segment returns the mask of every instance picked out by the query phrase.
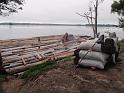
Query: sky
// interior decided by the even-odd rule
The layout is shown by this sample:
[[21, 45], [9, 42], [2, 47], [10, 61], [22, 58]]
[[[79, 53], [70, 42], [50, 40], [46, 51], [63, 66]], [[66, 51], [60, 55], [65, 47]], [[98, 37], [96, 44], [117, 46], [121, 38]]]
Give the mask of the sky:
[[[49, 23], [66, 23], [79, 24], [83, 24], [87, 23], [87, 22], [86, 18], [83, 18], [76, 14], [76, 12], [78, 12], [82, 14], [88, 11], [88, 7], [89, 3], [91, 0], [26, 0], [24, 6], [23, 5], [23, 10], [19, 10], [18, 13], [14, 13], [6, 17], [4, 17], [0, 16], [0, 22], [32, 22]], [[101, 24], [118, 24], [118, 16], [115, 14], [111, 14], [111, 5], [113, 1], [114, 0], [104, 0], [104, 2], [99, 5], [98, 14], [98, 23]]]

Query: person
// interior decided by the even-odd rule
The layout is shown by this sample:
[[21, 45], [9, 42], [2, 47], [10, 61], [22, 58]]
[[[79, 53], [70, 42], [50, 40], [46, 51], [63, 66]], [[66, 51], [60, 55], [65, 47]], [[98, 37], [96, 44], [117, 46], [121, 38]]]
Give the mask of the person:
[[68, 33], [66, 32], [64, 36], [62, 38], [62, 43], [69, 41], [68, 40]]

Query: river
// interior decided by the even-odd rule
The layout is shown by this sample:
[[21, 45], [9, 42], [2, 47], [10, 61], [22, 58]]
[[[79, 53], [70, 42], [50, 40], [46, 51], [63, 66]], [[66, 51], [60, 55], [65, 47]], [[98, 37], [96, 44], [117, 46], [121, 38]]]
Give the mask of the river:
[[[67, 32], [71, 34], [78, 35], [89, 35], [93, 36], [92, 28], [91, 27], [83, 26], [55, 26], [45, 25], [47, 26], [41, 25], [32, 25], [34, 26], [30, 25], [0, 25], [0, 40], [13, 39], [23, 38], [27, 38], [41, 36], [57, 35], [59, 35], [63, 34]], [[108, 31], [111, 32], [116, 32], [117, 35], [120, 39], [124, 39], [124, 33], [123, 29], [116, 27], [98, 27], [98, 33], [99, 31], [102, 35], [103, 34]]]

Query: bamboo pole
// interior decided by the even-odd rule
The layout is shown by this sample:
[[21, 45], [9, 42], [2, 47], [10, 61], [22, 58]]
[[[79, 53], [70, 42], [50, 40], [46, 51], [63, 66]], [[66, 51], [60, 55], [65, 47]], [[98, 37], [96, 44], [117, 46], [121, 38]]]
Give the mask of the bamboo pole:
[[3, 67], [3, 63], [1, 53], [1, 48], [0, 51], [0, 74], [6, 74], [6, 72], [4, 68]]
[[[33, 66], [44, 63], [45, 62], [49, 60], [50, 59], [52, 59], [52, 55], [51, 57], [49, 57], [46, 59], [41, 61], [28, 64], [27, 63], [24, 67], [24, 65], [16, 66], [12, 68], [7, 68], [6, 71], [10, 74], [18, 73], [26, 70], [32, 67]], [[69, 56], [73, 55], [73, 52], [69, 52], [71, 53], [65, 53], [62, 55], [55, 56], [58, 58]], [[54, 57], [54, 56], [53, 55], [53, 57]], [[54, 61], [54, 58], [53, 59]]]
[[32, 67], [33, 66], [40, 64], [41, 64], [47, 61], [48, 59], [41, 61], [36, 63], [28, 64], [24, 66], [23, 65], [21, 66], [16, 67], [8, 69], [6, 69], [6, 72], [10, 74], [13, 74], [21, 72], [26, 70]]
[[0, 68], [2, 68], [2, 62], [3, 64], [1, 53], [1, 49], [0, 52]]

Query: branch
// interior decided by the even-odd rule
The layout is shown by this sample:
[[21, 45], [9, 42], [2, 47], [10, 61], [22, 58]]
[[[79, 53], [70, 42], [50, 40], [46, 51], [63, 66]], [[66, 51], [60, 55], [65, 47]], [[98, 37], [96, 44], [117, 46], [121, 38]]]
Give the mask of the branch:
[[91, 17], [84, 13], [86, 15], [81, 15], [81, 14], [76, 12], [76, 14], [77, 14], [82, 17], [86, 17], [95, 19], [95, 17]]

